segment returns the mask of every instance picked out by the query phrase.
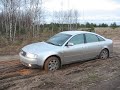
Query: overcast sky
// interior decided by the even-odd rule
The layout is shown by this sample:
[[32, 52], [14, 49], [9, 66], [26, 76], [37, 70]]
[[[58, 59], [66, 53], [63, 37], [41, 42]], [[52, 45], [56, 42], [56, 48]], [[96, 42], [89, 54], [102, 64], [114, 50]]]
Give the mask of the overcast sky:
[[111, 24], [109, 23], [116, 22], [118, 24], [120, 24], [120, 0], [46, 0], [46, 2], [44, 4], [45, 9], [46, 9], [50, 12], [56, 11], [60, 11], [61, 10], [61, 6], [63, 6], [63, 10], [73, 9], [74, 10], [78, 10], [80, 13], [79, 17], [79, 21], [84, 23], [86, 22], [101, 23], [106, 23]]

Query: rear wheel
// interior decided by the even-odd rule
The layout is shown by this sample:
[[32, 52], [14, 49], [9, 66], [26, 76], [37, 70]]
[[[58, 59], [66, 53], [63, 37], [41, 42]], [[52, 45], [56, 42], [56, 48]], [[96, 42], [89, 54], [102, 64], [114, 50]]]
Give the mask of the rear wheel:
[[44, 67], [45, 71], [54, 71], [60, 68], [60, 62], [58, 58], [56, 57], [51, 57], [47, 59], [44, 65]]
[[99, 57], [101, 59], [107, 59], [109, 56], [109, 51], [107, 49], [103, 49], [100, 54]]

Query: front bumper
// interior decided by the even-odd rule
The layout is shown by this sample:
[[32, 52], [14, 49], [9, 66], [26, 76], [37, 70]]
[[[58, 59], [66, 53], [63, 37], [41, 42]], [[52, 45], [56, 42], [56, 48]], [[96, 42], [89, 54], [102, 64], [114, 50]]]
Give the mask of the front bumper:
[[39, 68], [41, 67], [36, 64], [29, 64], [22, 61], [20, 62], [25, 66], [32, 68]]
[[20, 58], [20, 62], [24, 65], [28, 67], [37, 67], [38, 66], [37, 63], [37, 59], [34, 59], [23, 56], [20, 54], [19, 53]]

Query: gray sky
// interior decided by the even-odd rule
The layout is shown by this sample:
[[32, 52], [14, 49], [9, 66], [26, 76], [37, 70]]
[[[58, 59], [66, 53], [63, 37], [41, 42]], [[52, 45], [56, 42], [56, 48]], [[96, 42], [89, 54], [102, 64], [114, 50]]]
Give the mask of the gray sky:
[[106, 23], [111, 24], [109, 23], [116, 22], [118, 24], [120, 24], [120, 0], [46, 0], [43, 6], [46, 7], [44, 8], [48, 10], [47, 11], [51, 12], [55, 11], [59, 11], [61, 10], [61, 6], [64, 6], [62, 7], [64, 11], [65, 10], [71, 10], [69, 9], [78, 10], [80, 12], [79, 21], [83, 23], [87, 22], [100, 23], [104, 23], [102, 22]]

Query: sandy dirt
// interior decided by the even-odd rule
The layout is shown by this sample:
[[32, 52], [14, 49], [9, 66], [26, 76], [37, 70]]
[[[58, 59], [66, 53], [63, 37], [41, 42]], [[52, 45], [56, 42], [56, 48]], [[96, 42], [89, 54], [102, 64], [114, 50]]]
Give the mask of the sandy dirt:
[[[0, 90], [4, 90], [2, 89], [9, 90], [38, 90], [42, 89], [49, 90], [57, 90], [61, 89], [64, 90], [68, 89], [73, 90], [73, 89], [86, 90], [111, 90], [120, 89], [120, 66], [120, 40], [118, 39], [114, 40], [114, 51], [113, 55], [109, 58], [105, 60], [96, 59], [83, 62], [66, 65], [64, 65], [61, 69], [54, 72], [46, 72], [43, 70], [39, 68], [34, 69], [28, 68], [22, 65], [19, 61], [19, 58], [18, 60], [12, 59], [14, 60], [4, 60], [0, 61]], [[0, 59], [4, 59], [5, 58], [0, 58]], [[114, 85], [113, 83], [114, 81]]]
[[0, 61], [6, 61], [15, 60], [19, 59], [19, 55], [3, 55], [5, 56], [0, 56]]

